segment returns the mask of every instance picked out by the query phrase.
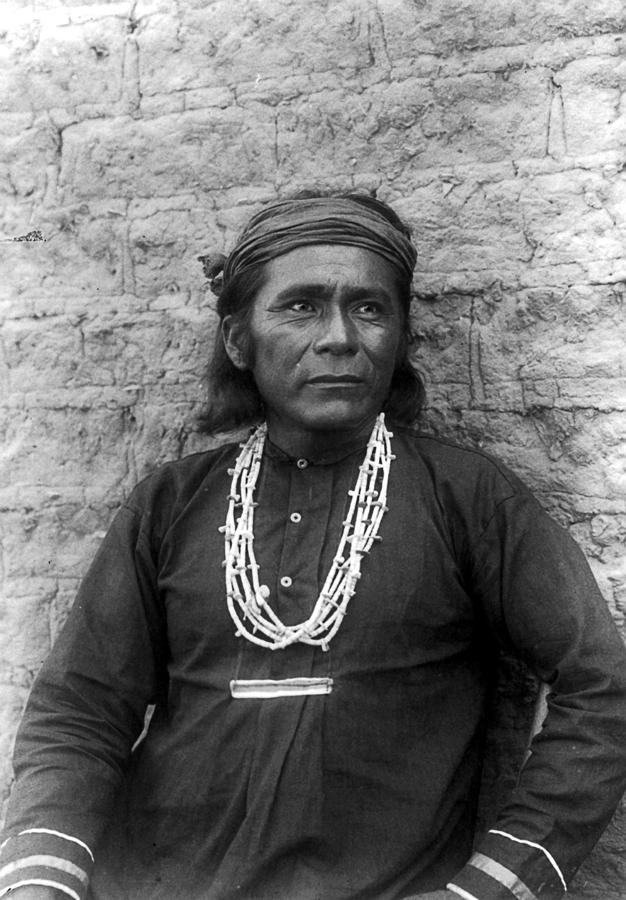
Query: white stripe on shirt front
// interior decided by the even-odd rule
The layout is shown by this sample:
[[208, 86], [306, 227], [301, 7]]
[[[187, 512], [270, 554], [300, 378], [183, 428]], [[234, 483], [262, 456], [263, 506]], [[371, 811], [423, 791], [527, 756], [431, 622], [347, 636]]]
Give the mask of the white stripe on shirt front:
[[333, 679], [326, 677], [295, 677], [278, 680], [268, 679], [238, 679], [230, 681], [230, 689], [232, 698], [240, 698], [261, 699], [293, 696], [322, 695], [330, 693], [333, 687]]

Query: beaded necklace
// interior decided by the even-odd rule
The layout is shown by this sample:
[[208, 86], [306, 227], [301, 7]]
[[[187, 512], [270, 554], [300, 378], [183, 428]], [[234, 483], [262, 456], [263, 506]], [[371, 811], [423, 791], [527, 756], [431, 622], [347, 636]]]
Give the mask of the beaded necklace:
[[[259, 580], [259, 566], [254, 555], [254, 491], [258, 477], [267, 430], [265, 423], [258, 427], [241, 449], [234, 468], [227, 471], [232, 477], [226, 523], [220, 530], [225, 536], [225, 576], [228, 609], [237, 629], [236, 634], [271, 650], [282, 649], [297, 642], [321, 646], [324, 651], [338, 630], [361, 573], [361, 561], [375, 540], [382, 540], [377, 534], [385, 511], [389, 473], [392, 458], [390, 439], [394, 435], [386, 428], [382, 412], [377, 419], [369, 439], [364, 460], [360, 466], [355, 488], [349, 491], [350, 504], [337, 551], [321, 592], [309, 618], [297, 625], [285, 625], [267, 602], [270, 592]], [[242, 508], [239, 516], [234, 515], [236, 507]]]

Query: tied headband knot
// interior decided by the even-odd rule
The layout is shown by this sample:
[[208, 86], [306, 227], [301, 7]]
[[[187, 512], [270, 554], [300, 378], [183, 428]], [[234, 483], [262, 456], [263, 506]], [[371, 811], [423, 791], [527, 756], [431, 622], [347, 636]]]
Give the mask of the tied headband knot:
[[207, 251], [196, 257], [202, 265], [204, 275], [209, 282], [212, 291], [217, 295], [220, 293], [223, 280], [223, 271], [226, 258], [225, 254]]
[[207, 253], [199, 257], [212, 289], [218, 291], [221, 279], [224, 286], [235, 276], [254, 266], [267, 262], [296, 248], [313, 244], [340, 244], [364, 248], [381, 256], [397, 268], [407, 280], [411, 280], [417, 257], [416, 251], [408, 236], [399, 228], [393, 225], [368, 197], [362, 202], [349, 198], [334, 198], [330, 197], [278, 201], [257, 213], [246, 226], [229, 256], [225, 259], [221, 254]]

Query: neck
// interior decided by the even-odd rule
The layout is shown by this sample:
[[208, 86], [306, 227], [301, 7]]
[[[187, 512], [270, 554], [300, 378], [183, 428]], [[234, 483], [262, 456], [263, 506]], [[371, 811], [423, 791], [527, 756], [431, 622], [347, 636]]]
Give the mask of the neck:
[[366, 444], [376, 421], [376, 416], [369, 416], [366, 420], [351, 428], [304, 430], [282, 420], [277, 420], [269, 414], [267, 418], [268, 430], [268, 436], [272, 443], [288, 455], [295, 457], [302, 457], [314, 461], [341, 454], [360, 444]]

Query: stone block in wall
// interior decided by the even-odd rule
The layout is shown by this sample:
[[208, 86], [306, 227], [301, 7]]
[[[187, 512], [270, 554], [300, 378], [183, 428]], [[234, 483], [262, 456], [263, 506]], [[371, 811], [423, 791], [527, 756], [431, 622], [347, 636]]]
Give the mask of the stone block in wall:
[[[22, 294], [53, 292], [68, 295], [80, 293], [96, 296], [100, 293], [123, 293], [125, 257], [122, 224], [116, 212], [99, 221], [91, 219], [89, 207], [83, 203], [65, 206], [57, 206], [39, 215], [31, 223], [26, 215], [15, 237], [25, 233], [35, 227], [42, 232], [43, 241], [5, 242], [2, 247], [2, 263], [12, 271], [11, 286], [5, 281], [0, 287], [0, 295], [19, 299]], [[18, 215], [13, 215], [13, 221], [19, 223]]]
[[[418, 298], [415, 304], [414, 321], [420, 340], [416, 353], [417, 361], [427, 373], [431, 384], [448, 383], [453, 379], [465, 381], [472, 404], [487, 410], [578, 409], [621, 410], [626, 399], [621, 361], [623, 355], [620, 325], [622, 320], [620, 289], [585, 286], [548, 287], [523, 290], [506, 289], [497, 283], [471, 295], [446, 294], [436, 299], [420, 299], [418, 278]], [[456, 374], [447, 367], [446, 352], [458, 367]], [[441, 343], [444, 335], [453, 336], [451, 342]], [[457, 330], [463, 322], [464, 331]]]
[[573, 261], [586, 270], [592, 261], [601, 260], [604, 264], [611, 259], [621, 259], [623, 243], [623, 212], [619, 211], [624, 187], [598, 173], [575, 169], [566, 172], [542, 175], [525, 180], [519, 195], [519, 206], [524, 234], [531, 250], [533, 266], [549, 267]]
[[[364, 4], [333, 4], [324, 6], [323, 15], [315, 4], [305, 7], [280, 0], [268, 0], [262, 4], [246, 2], [234, 4], [223, 0], [210, 4], [191, 3], [179, 6], [178, 15], [173, 16], [169, 4], [154, 4], [148, 1], [138, 4], [136, 13], [140, 23], [137, 34], [140, 48], [142, 90], [148, 95], [167, 93], [170, 89], [183, 90], [236, 84], [239, 88], [269, 76], [279, 82], [290, 77], [293, 72], [308, 73], [354, 71], [371, 65], [371, 49], [367, 37], [368, 10]], [[177, 52], [184, 44], [185, 54]]]
[[156, 201], [133, 201], [129, 207], [128, 236], [135, 288], [137, 295], [176, 294], [195, 282], [200, 285], [204, 278], [201, 266], [197, 258], [202, 250], [213, 248], [217, 253], [224, 250], [224, 236], [218, 227], [214, 213], [209, 205], [200, 205], [197, 198], [182, 197], [174, 203], [170, 200]]
[[441, 283], [459, 283], [459, 275], [471, 284], [475, 275], [485, 282], [497, 280], [520, 287], [537, 285], [619, 280], [608, 277], [614, 265], [623, 265], [623, 187], [620, 182], [597, 171], [578, 169], [524, 177], [482, 178], [478, 172], [443, 171], [426, 183], [413, 187], [400, 205], [409, 223], [414, 224], [415, 238], [421, 258], [417, 275], [418, 290], [422, 270], [427, 270], [430, 283], [438, 276]]
[[[571, 315], [567, 293], [547, 288], [543, 291], [507, 292], [493, 291], [475, 299], [472, 308], [471, 348], [472, 364], [469, 379], [475, 401], [487, 407], [503, 408], [502, 387], [511, 383], [520, 388], [518, 409], [537, 407], [623, 409], [626, 404], [622, 371], [623, 343], [619, 327], [620, 312], [609, 291], [598, 290], [595, 317], [581, 322]], [[532, 325], [527, 319], [529, 307], [533, 309]], [[545, 309], [545, 317], [538, 311]]]
[[36, 507], [21, 507], [3, 512], [4, 528], [3, 540], [4, 572], [5, 587], [14, 598], [21, 596], [30, 579], [56, 579], [60, 571], [64, 577], [80, 578], [84, 573], [85, 560], [92, 558], [111, 519], [111, 510], [104, 506], [87, 505], [84, 500], [74, 503], [61, 502], [46, 504], [43, 496]]
[[545, 153], [546, 131], [548, 118], [550, 85], [549, 74], [543, 67], [507, 71], [481, 72], [432, 79], [432, 99], [420, 123], [424, 136], [428, 139], [426, 151], [418, 157], [420, 164], [435, 167], [476, 162], [483, 164], [519, 157], [540, 157]]
[[13, 389], [30, 390], [61, 387], [73, 383], [81, 361], [83, 336], [80, 327], [65, 317], [51, 317], [40, 319], [22, 319], [8, 320], [3, 323], [4, 358], [9, 369]]
[[[2, 668], [17, 666], [33, 671], [37, 671], [51, 646], [48, 618], [48, 606], [56, 588], [53, 580], [49, 579], [43, 589], [33, 594], [11, 596], [3, 602], [3, 626], [0, 636], [0, 657], [2, 661]], [[31, 589], [36, 585], [31, 582]]]
[[42, 115], [33, 120], [33, 116], [19, 116], [1, 115], [0, 126], [7, 137], [3, 140], [0, 174], [4, 197], [15, 200], [14, 213], [11, 206], [2, 206], [2, 230], [9, 236], [17, 236], [31, 229], [33, 224], [23, 212], [24, 208], [30, 212], [33, 204], [43, 204], [49, 197], [49, 191], [55, 180], [60, 157], [61, 137], [58, 129], [48, 116]]
[[[522, 186], [513, 179], [482, 182], [477, 172], [467, 178], [443, 171], [426, 185], [414, 188], [410, 193], [411, 201], [404, 201], [403, 208], [409, 215], [409, 222], [415, 223], [415, 239], [421, 258], [420, 269], [426, 269], [431, 280], [435, 274], [446, 279], [457, 279], [457, 283], [468, 282], [471, 290], [472, 276], [477, 273], [484, 282], [493, 282], [495, 272], [500, 278], [514, 283], [524, 276], [530, 252], [524, 233], [524, 224], [518, 202]], [[419, 290], [420, 273], [417, 280]]]
[[[624, 488], [623, 477], [623, 442], [620, 438], [621, 415], [609, 415], [583, 410], [575, 413], [546, 410], [524, 413], [494, 411], [487, 414], [482, 410], [461, 410], [455, 418], [449, 419], [444, 433], [461, 442], [480, 447], [503, 461], [522, 477], [532, 490], [554, 497], [554, 504], [562, 504], [564, 511], [572, 521], [579, 515], [619, 512], [623, 505]], [[428, 407], [424, 421], [438, 429], [436, 415]]]
[[428, 385], [429, 400], [431, 400], [430, 392], [435, 385], [456, 385], [465, 387], [459, 398], [464, 407], [469, 401], [469, 392], [467, 382], [467, 375], [469, 368], [468, 336], [470, 324], [471, 297], [466, 295], [448, 294], [434, 301], [423, 301], [413, 305], [412, 326], [416, 338], [412, 356], [417, 366], [425, 377]]
[[126, 478], [132, 478], [132, 459], [127, 453], [133, 430], [131, 408], [136, 398], [122, 391], [107, 394], [104, 390], [80, 391], [78, 399], [72, 391], [56, 389], [14, 397], [10, 403], [10, 422], [7, 432], [8, 449], [4, 462], [0, 487], [18, 484], [50, 487], [52, 474], [54, 487], [61, 489], [79, 484], [96, 485], [101, 495], [110, 497], [112, 503], [120, 501], [121, 486]]
[[152, 120], [137, 120], [123, 116], [113, 122], [89, 121], [65, 128], [63, 162], [60, 178], [60, 186], [75, 199], [123, 197], [129, 200], [215, 189], [274, 179], [274, 119], [268, 111], [233, 109], [190, 111], [184, 115], [171, 115]]
[[58, 108], [73, 108], [80, 104], [112, 104], [120, 100], [123, 52], [128, 8], [127, 4], [114, 3], [94, 8], [88, 21], [75, 22], [69, 10], [57, 4], [34, 11], [29, 7], [13, 12], [6, 24], [5, 40], [7, 48], [0, 79], [0, 111], [37, 111]]
[[626, 138], [626, 116], [624, 112], [623, 98], [626, 91], [626, 62], [617, 63], [613, 58], [592, 58], [574, 60], [553, 76], [556, 93], [555, 102], [562, 105], [562, 124], [564, 151], [573, 156], [604, 152], [612, 148], [622, 149]]
[[[118, 312], [110, 308], [111, 298], [100, 308], [92, 299], [91, 308], [77, 314], [9, 319], [4, 323], [4, 346], [5, 364], [15, 396], [13, 402], [18, 419], [20, 406], [19, 393], [29, 392], [31, 403], [36, 403], [35, 393], [40, 391], [42, 404], [58, 409], [67, 401], [87, 408], [93, 397], [98, 398], [98, 388], [118, 387], [122, 394], [111, 401], [124, 407], [134, 404], [136, 395], [150, 384], [196, 380], [204, 367], [212, 341], [215, 317], [209, 309], [199, 309], [182, 305], [147, 311], [139, 315], [135, 312]], [[92, 389], [88, 395], [79, 393], [84, 386]], [[105, 405], [108, 399], [104, 396], [100, 398]]]
[[386, 0], [379, 4], [385, 28], [387, 44], [393, 60], [407, 58], [416, 47], [422, 52], [445, 58], [490, 47], [496, 47], [504, 59], [518, 45], [606, 33], [618, 33], [626, 28], [626, 13], [620, 0], [603, 0], [590, 4], [582, 0], [567, 0], [556, 5], [548, 0], [486, 4], [478, 0], [468, 0], [462, 3], [438, 2], [421, 6], [417, 17], [411, 5], [399, 0]]
[[83, 384], [109, 384], [128, 392], [129, 404], [135, 406], [135, 399], [146, 385], [162, 377], [164, 370], [161, 357], [167, 341], [172, 339], [168, 336], [167, 323], [163, 315], [146, 313], [139, 317], [132, 317], [105, 309], [100, 313], [85, 320], [82, 326], [83, 342], [80, 369], [78, 375]]
[[[404, 177], [409, 184], [420, 169], [433, 167], [443, 176], [442, 167], [470, 163], [479, 159], [484, 164], [514, 156], [541, 156], [545, 151], [546, 133], [536, 126], [542, 122], [547, 129], [549, 102], [549, 77], [544, 70], [516, 72], [505, 80], [497, 73], [471, 73], [464, 76], [382, 81], [360, 91], [327, 90], [295, 97], [278, 109], [276, 147], [281, 180], [294, 176], [319, 178], [325, 163], [331, 171], [369, 171], [377, 165], [386, 178]], [[372, 155], [371, 144], [375, 139], [377, 151]]]

